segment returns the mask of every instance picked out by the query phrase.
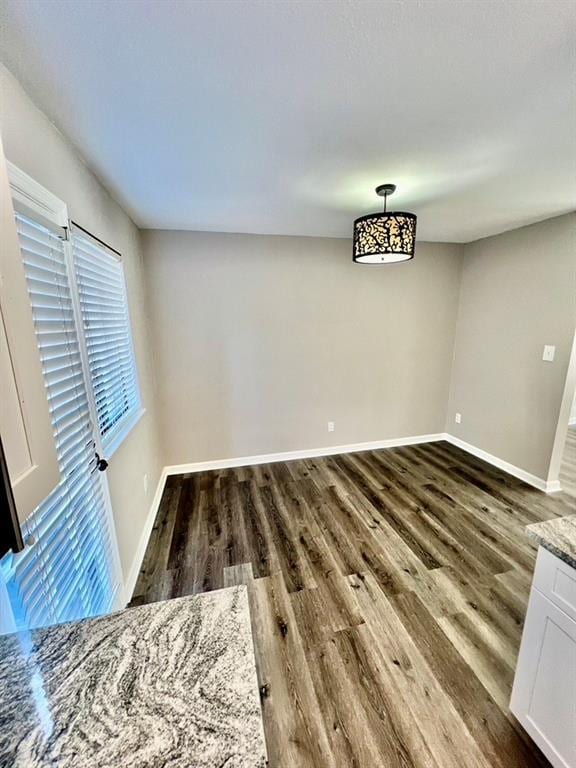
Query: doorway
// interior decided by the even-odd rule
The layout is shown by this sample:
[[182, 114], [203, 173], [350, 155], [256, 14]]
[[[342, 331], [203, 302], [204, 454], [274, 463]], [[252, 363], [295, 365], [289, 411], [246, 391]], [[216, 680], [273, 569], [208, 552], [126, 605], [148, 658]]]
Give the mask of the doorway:
[[562, 459], [559, 479], [562, 490], [576, 498], [576, 392], [575, 392], [571, 408], [566, 439]]
[[576, 332], [575, 332], [560, 412], [555, 441], [551, 459], [548, 481], [548, 485], [555, 490], [560, 490], [576, 498]]

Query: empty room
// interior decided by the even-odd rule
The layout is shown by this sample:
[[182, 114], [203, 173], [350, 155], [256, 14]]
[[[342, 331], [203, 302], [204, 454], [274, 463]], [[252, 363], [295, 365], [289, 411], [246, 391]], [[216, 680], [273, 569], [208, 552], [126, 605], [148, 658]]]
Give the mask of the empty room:
[[1, 0], [0, 28], [0, 767], [13, 768], [576, 768], [576, 5], [568, 0]]

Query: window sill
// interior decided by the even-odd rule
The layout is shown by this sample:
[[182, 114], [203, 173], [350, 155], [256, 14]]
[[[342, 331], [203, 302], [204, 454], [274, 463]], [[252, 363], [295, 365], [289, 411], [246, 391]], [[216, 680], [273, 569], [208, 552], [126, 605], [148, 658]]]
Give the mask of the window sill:
[[142, 407], [121, 421], [115, 428], [111, 434], [106, 436], [102, 443], [105, 457], [108, 461], [124, 441], [129, 434], [139, 422], [146, 412], [145, 408]]

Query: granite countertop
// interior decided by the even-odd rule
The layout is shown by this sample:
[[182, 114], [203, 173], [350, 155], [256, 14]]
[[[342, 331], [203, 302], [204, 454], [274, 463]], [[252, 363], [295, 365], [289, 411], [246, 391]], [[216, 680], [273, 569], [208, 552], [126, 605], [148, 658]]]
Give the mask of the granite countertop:
[[530, 525], [526, 529], [529, 536], [539, 544], [576, 569], [576, 514], [568, 516]]
[[246, 586], [240, 586], [133, 608], [107, 616], [0, 637], [0, 766], [27, 768], [54, 766], [61, 768], [217, 768], [259, 768], [267, 764]]

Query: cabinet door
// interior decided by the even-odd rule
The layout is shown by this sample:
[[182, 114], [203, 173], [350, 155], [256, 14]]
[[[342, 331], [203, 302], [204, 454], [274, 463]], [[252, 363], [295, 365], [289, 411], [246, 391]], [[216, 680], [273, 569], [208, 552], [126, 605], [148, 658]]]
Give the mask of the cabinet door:
[[0, 411], [0, 430], [20, 523], [24, 521], [38, 505], [59, 483], [59, 471], [52, 425], [34, 328], [31, 308], [20, 251], [5, 160], [0, 143]]
[[576, 768], [576, 623], [534, 587], [531, 592], [514, 683], [510, 708], [513, 713], [555, 767], [560, 768]]

